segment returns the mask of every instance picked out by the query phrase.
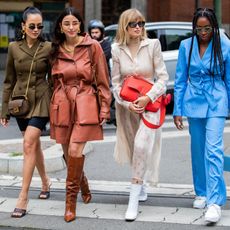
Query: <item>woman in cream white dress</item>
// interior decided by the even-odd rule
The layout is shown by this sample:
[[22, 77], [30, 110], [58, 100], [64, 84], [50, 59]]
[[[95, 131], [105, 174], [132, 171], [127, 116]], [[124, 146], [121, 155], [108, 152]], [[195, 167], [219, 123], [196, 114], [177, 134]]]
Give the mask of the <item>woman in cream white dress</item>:
[[[116, 40], [112, 47], [112, 54], [113, 62], [112, 77], [113, 91], [116, 102], [117, 136], [117, 140], [115, 148], [115, 158], [119, 163], [130, 162], [132, 167], [132, 181], [128, 208], [124, 219], [131, 221], [136, 219], [138, 211], [138, 200], [146, 200], [147, 196], [143, 183], [144, 179], [152, 185], [156, 185], [158, 181], [158, 175], [161, 152], [161, 128], [157, 129], [148, 128], [142, 121], [139, 116], [141, 113], [150, 121], [157, 124], [159, 120], [160, 111], [155, 113], [149, 112], [145, 112], [145, 107], [150, 101], [154, 102], [159, 96], [165, 93], [168, 76], [161, 52], [161, 46], [159, 40], [155, 39], [148, 39], [146, 35], [145, 24], [145, 20], [142, 14], [137, 9], [130, 9], [123, 12], [120, 17], [117, 31]], [[124, 79], [127, 74], [137, 74], [142, 75], [148, 80], [155, 83], [149, 92], [144, 96], [140, 97], [133, 103], [122, 100], [119, 94]]]

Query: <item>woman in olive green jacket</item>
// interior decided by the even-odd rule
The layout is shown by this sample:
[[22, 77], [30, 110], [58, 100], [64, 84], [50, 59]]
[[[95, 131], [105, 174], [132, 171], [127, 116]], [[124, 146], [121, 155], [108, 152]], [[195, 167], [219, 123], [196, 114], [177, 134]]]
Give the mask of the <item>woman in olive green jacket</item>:
[[[1, 124], [5, 127], [9, 124], [10, 114], [8, 110], [8, 103], [12, 95], [24, 95], [26, 91], [26, 87], [29, 79], [28, 98], [30, 106], [29, 112], [24, 117], [16, 118], [19, 128], [22, 133], [24, 138], [23, 145], [24, 154], [23, 171], [23, 177], [22, 188], [14, 211], [11, 216], [18, 218], [22, 217], [26, 214], [26, 210], [28, 201], [28, 192], [35, 166], [36, 166], [41, 177], [42, 183], [42, 188], [39, 197], [41, 199], [45, 199], [49, 198], [50, 192], [50, 180], [47, 175], [45, 170], [44, 159], [41, 147], [40, 138], [41, 133], [49, 119], [49, 107], [51, 92], [49, 84], [47, 80], [48, 73], [50, 68], [48, 59], [51, 46], [51, 42], [45, 42], [41, 37], [41, 31], [43, 27], [42, 22], [42, 16], [40, 11], [34, 7], [29, 7], [24, 10], [22, 18], [21, 30], [19, 36], [16, 41], [9, 44], [5, 81], [4, 79], [1, 119]], [[32, 64], [33, 57], [35, 62]]]

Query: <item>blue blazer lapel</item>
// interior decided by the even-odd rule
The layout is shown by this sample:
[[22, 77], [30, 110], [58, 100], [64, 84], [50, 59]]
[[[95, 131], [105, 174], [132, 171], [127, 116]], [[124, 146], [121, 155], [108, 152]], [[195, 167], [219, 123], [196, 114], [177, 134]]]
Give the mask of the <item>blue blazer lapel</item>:
[[193, 60], [195, 61], [197, 59], [197, 60], [202, 67], [203, 71], [204, 71], [208, 74], [209, 74], [210, 64], [210, 60], [211, 56], [212, 48], [213, 41], [211, 40], [208, 45], [207, 49], [206, 49], [204, 54], [202, 58], [200, 56], [199, 52], [199, 48], [197, 38], [195, 38], [194, 41], [194, 49], [193, 56], [194, 54], [193, 58], [197, 58], [195, 59]]

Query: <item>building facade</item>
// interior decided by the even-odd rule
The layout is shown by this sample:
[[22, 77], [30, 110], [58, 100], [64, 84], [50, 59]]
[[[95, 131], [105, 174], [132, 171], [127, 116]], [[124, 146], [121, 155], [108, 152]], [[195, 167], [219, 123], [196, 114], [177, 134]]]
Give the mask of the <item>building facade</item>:
[[[45, 37], [50, 40], [54, 24], [58, 14], [67, 6], [73, 6], [79, 10], [85, 22], [86, 28], [88, 23], [91, 19], [101, 19], [105, 25], [108, 25], [117, 23], [121, 12], [129, 8], [138, 8], [145, 16], [147, 21], [191, 21], [192, 19], [194, 10], [198, 7], [205, 7], [214, 8], [214, 4], [215, 0], [120, 0], [113, 1], [109, 0], [30, 0], [0, 0], [0, 68], [3, 68], [5, 58], [1, 58], [7, 51], [8, 43], [14, 39], [15, 35], [15, 28], [20, 25], [21, 13], [28, 6], [36, 6], [43, 12], [44, 22], [44, 28], [43, 33]], [[230, 0], [217, 0], [221, 5], [221, 22], [227, 33], [230, 35], [230, 16], [229, 12], [230, 6]]]

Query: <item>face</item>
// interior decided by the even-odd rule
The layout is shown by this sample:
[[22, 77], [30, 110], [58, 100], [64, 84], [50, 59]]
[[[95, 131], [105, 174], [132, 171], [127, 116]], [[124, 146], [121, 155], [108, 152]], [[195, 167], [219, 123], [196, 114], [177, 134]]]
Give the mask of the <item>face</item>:
[[138, 21], [133, 21], [128, 23], [128, 25], [127, 30], [130, 37], [131, 38], [136, 38], [141, 37], [143, 28], [144, 28], [145, 22], [140, 20], [136, 20]]
[[42, 22], [42, 18], [40, 14], [28, 14], [27, 19], [25, 23], [22, 23], [22, 28], [25, 32], [27, 38], [33, 39], [33, 40], [38, 38], [38, 37], [41, 33], [43, 27]]
[[209, 20], [205, 17], [202, 17], [198, 18], [196, 26], [196, 32], [199, 37], [200, 40], [205, 42], [209, 42], [211, 39], [213, 34], [212, 31], [212, 27]]
[[80, 31], [80, 24], [79, 20], [74, 16], [72, 15], [68, 15], [64, 17], [60, 25], [60, 27], [63, 33], [65, 34], [66, 38], [75, 38]]
[[96, 28], [93, 29], [92, 28], [90, 34], [93, 39], [98, 40], [101, 38], [101, 33], [100, 29]]

